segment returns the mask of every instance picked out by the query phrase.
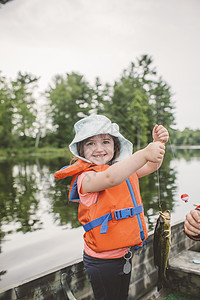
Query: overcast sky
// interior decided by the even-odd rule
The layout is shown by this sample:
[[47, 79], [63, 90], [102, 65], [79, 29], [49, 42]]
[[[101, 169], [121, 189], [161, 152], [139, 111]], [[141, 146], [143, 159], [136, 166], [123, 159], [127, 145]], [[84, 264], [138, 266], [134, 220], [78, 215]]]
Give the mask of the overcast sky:
[[108, 82], [112, 84], [121, 76], [122, 71], [128, 67], [132, 61], [144, 54], [151, 55], [159, 75], [170, 85], [174, 94], [173, 99], [175, 103], [177, 128], [183, 130], [186, 126], [195, 129], [200, 128], [200, 81], [199, 77], [200, 65], [200, 0], [194, 0], [55, 0], [14, 0], [9, 3], [0, 7], [0, 69], [6, 77], [14, 79], [19, 71], [29, 72], [40, 77], [40, 87], [44, 90], [55, 74], [64, 74], [74, 71], [83, 74], [91, 84], [97, 75], [103, 83]]

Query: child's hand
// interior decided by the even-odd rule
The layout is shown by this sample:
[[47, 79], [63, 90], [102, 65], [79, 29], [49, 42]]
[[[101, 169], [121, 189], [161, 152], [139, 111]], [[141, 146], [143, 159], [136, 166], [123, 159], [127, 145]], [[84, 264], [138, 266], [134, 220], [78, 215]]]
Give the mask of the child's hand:
[[146, 153], [145, 154], [147, 161], [149, 161], [155, 163], [160, 163], [162, 160], [165, 153], [165, 145], [163, 143], [159, 142], [153, 142], [149, 144], [148, 145], [145, 149], [144, 147], [144, 149]]
[[167, 142], [169, 138], [169, 134], [167, 130], [164, 126], [156, 124], [154, 127], [153, 132], [152, 130], [153, 140], [154, 142], [159, 141], [163, 143], [166, 143]]

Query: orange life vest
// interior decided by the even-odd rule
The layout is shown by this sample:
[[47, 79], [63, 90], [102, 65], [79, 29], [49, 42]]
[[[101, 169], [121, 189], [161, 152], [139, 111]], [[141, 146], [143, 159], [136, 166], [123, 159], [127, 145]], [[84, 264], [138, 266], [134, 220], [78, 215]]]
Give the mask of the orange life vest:
[[84, 238], [87, 245], [93, 250], [97, 252], [112, 250], [125, 247], [137, 246], [141, 247], [147, 238], [148, 236], [146, 225], [144, 217], [143, 206], [140, 194], [138, 178], [136, 173], [132, 174], [128, 179], [119, 185], [99, 192], [99, 195], [96, 203], [88, 207], [86, 206], [80, 201], [77, 189], [77, 179], [80, 174], [87, 171], [92, 170], [96, 172], [100, 172], [105, 170], [110, 167], [107, 165], [94, 165], [83, 161], [79, 159], [75, 164], [63, 168], [55, 173], [55, 178], [60, 179], [69, 176], [73, 176], [73, 178], [70, 186], [69, 199], [71, 201], [79, 202], [78, 217], [79, 221], [83, 226], [85, 231]]

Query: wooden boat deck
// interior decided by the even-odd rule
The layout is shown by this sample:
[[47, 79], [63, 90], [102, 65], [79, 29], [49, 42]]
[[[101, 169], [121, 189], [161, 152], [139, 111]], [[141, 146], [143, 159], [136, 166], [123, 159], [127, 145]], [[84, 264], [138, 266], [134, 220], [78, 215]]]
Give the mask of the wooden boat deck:
[[190, 273], [198, 275], [200, 281], [200, 252], [189, 250], [185, 250], [181, 252], [175, 257], [170, 260], [170, 266], [169, 266], [171, 270], [178, 270], [186, 273]]
[[[39, 274], [37, 277], [28, 279], [25, 281], [17, 283], [0, 291], [0, 300], [15, 300], [19, 299], [24, 300], [58, 300], [71, 299], [67, 296], [67, 292], [71, 291], [75, 300], [92, 300], [93, 298], [92, 290], [85, 271], [82, 260], [80, 260], [64, 266], [61, 266], [44, 274]], [[196, 247], [200, 247], [200, 243], [190, 239], [182, 232], [183, 222], [172, 225], [172, 243], [170, 253], [169, 267], [168, 274], [170, 281], [174, 282], [173, 290], [179, 285], [180, 289], [195, 290], [198, 284], [198, 295], [200, 295], [199, 287], [200, 287], [199, 281], [200, 275], [198, 272], [199, 264], [194, 266], [191, 260], [194, 256], [186, 263], [186, 258], [191, 257], [187, 254], [190, 253], [195, 254], [195, 259], [199, 260], [200, 251]], [[133, 262], [133, 267], [129, 292], [129, 300], [150, 299], [164, 299], [164, 290], [162, 294], [157, 292], [156, 286], [157, 278], [157, 270], [154, 265], [153, 248], [153, 231], [149, 236], [148, 240], [144, 247], [140, 250], [134, 251]], [[185, 276], [183, 280], [181, 278], [186, 275], [180, 274], [180, 270], [184, 261], [186, 271], [186, 264], [187, 266], [187, 276], [191, 278], [189, 282], [191, 287], [188, 289], [186, 284], [184, 288], [178, 283], [183, 281], [188, 282]], [[191, 271], [196, 268], [197, 278], [191, 277]]]
[[200, 252], [196, 251], [189, 250], [186, 250], [182, 251], [176, 256], [170, 259], [169, 267], [167, 272], [168, 278], [170, 282], [170, 287], [175, 291], [181, 292], [181, 293], [189, 296], [198, 297], [199, 300], [200, 298]]

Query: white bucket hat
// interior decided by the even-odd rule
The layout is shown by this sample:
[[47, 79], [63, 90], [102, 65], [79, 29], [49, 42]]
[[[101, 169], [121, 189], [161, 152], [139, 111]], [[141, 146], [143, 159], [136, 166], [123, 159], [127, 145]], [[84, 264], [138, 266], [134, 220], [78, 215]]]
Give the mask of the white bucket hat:
[[109, 134], [118, 138], [121, 146], [120, 153], [118, 157], [117, 156], [116, 161], [119, 161], [127, 157], [131, 156], [133, 150], [133, 146], [132, 143], [125, 138], [123, 136], [119, 131], [119, 126], [115, 123], [111, 123], [111, 121], [106, 117], [102, 115], [91, 115], [89, 116], [84, 118], [75, 123], [74, 127], [75, 131], [75, 137], [69, 146], [70, 150], [72, 154], [81, 159], [87, 162], [88, 162], [92, 163], [88, 160], [84, 158], [79, 156], [77, 149], [77, 143], [95, 135], [102, 134]]

